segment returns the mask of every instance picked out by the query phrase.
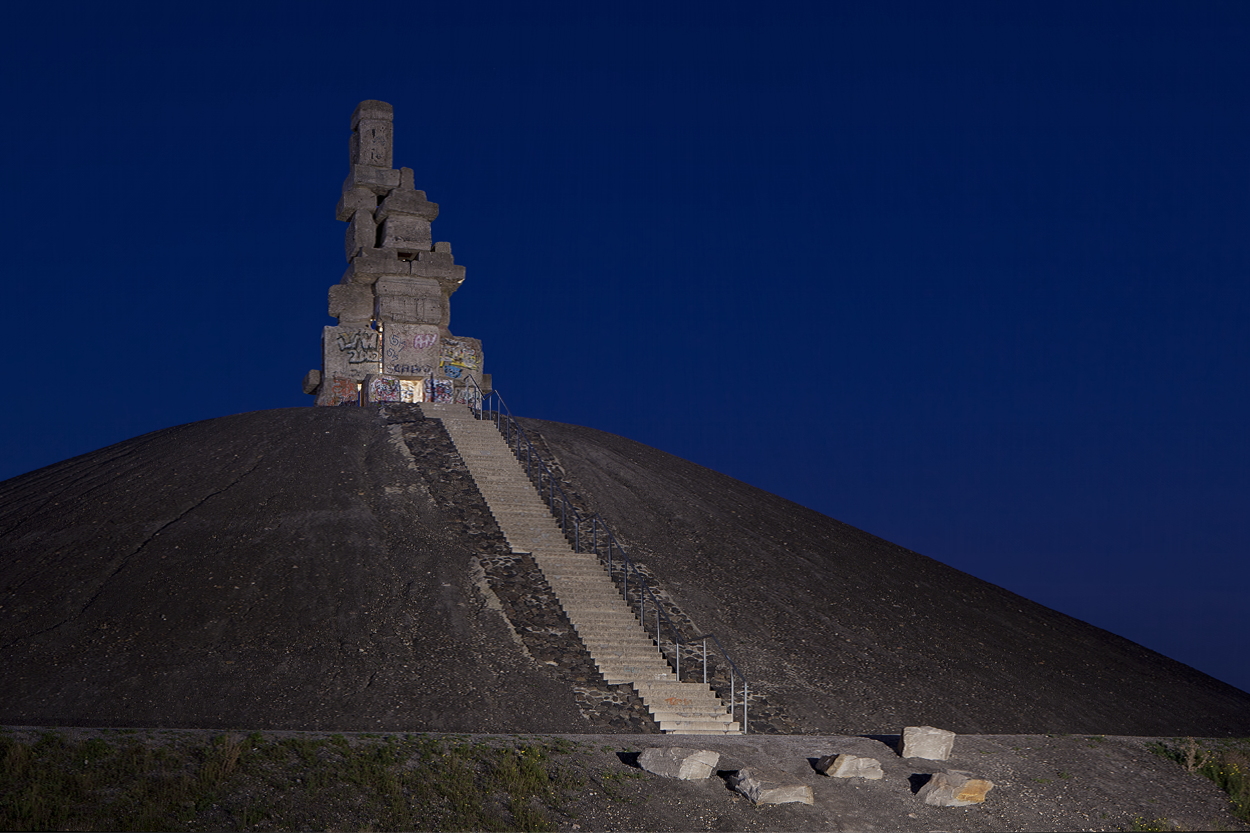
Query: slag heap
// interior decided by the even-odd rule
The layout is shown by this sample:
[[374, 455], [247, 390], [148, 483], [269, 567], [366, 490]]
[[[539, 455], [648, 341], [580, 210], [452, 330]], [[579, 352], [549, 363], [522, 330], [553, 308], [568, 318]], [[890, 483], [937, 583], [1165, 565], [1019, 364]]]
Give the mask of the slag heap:
[[322, 339], [322, 370], [311, 370], [305, 378], [304, 391], [316, 395], [317, 406], [387, 401], [473, 402], [489, 385], [489, 375], [483, 376], [480, 340], [453, 336], [449, 329], [449, 298], [464, 280], [464, 267], [455, 265], [449, 242], [432, 242], [431, 223], [438, 215], [438, 206], [415, 188], [412, 168], [393, 169], [393, 106], [384, 102], [371, 100], [360, 103], [353, 114], [349, 172], [337, 208], [338, 219], [349, 223], [346, 235], [347, 269], [340, 283], [329, 288], [329, 313], [339, 324], [325, 327]]

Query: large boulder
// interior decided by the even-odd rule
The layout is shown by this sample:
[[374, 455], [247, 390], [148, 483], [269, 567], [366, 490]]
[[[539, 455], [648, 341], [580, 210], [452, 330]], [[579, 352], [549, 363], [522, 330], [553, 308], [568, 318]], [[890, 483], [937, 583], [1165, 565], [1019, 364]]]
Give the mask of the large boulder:
[[829, 777], [844, 778], [862, 778], [872, 780], [880, 780], [885, 776], [879, 760], [867, 757], [845, 754], [827, 755], [819, 759], [815, 767], [818, 772]]
[[749, 767], [738, 771], [730, 780], [731, 786], [756, 804], [771, 804], [796, 803], [815, 804], [812, 788], [783, 770], [755, 767]]
[[638, 765], [644, 770], [664, 777], [685, 780], [697, 780], [709, 778], [714, 771], [719, 761], [719, 753], [713, 751], [678, 747], [653, 747], [645, 750], [638, 756]]
[[928, 726], [909, 726], [904, 729], [900, 754], [904, 758], [919, 758], [938, 761], [947, 760], [951, 753], [956, 733]]
[[984, 802], [988, 792], [995, 785], [989, 780], [976, 778], [969, 772], [954, 770], [948, 770], [933, 774], [929, 781], [918, 791], [917, 797], [929, 805], [946, 807], [953, 806], [965, 806]]

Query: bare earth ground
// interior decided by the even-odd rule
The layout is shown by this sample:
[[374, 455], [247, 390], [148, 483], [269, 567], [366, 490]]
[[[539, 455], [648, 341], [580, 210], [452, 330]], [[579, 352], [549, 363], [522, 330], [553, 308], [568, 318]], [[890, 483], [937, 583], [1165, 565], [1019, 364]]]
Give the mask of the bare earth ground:
[[[1152, 737], [1053, 735], [960, 735], [948, 762], [899, 758], [893, 748], [898, 736], [871, 738], [820, 735], [765, 735], [714, 737], [615, 734], [611, 735], [404, 735], [445, 743], [510, 748], [536, 742], [561, 752], [551, 754], [552, 768], [567, 776], [557, 798], [539, 807], [540, 829], [583, 830], [1077, 831], [1082, 830], [1250, 830], [1229, 813], [1229, 799], [1209, 781], [1148, 750]], [[317, 807], [318, 793], [312, 790], [296, 812], [268, 817], [239, 811], [266, 789], [299, 790], [302, 779], [243, 779], [237, 776], [221, 788], [212, 802], [184, 819], [185, 829], [316, 829], [339, 830], [387, 829], [364, 798]], [[775, 767], [786, 771], [814, 789], [815, 805], [755, 806], [728, 788], [726, 775], [745, 766]], [[636, 768], [636, 754], [649, 746], [681, 746], [711, 749], [721, 754], [718, 776], [697, 782], [669, 781]], [[940, 808], [923, 805], [914, 795], [928, 774], [941, 769], [965, 769], [996, 784], [984, 804], [960, 808]], [[122, 736], [155, 744], [204, 741], [217, 733], [201, 730], [58, 729], [71, 743], [101, 737], [116, 743]], [[887, 776], [882, 780], [830, 779], [816, 773], [812, 765], [821, 755], [844, 751], [879, 759]], [[329, 733], [264, 732], [264, 742], [326, 739]], [[385, 743], [386, 735], [350, 734], [337, 740], [356, 749]], [[47, 730], [10, 726], [5, 737], [31, 742]], [[418, 808], [412, 819], [415, 829], [436, 829], [424, 817]]]

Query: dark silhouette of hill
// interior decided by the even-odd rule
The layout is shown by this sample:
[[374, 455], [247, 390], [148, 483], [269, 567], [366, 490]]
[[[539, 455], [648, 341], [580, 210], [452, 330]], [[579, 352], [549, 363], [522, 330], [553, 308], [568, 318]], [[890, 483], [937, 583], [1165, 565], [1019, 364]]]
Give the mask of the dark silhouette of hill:
[[[591, 729], [567, 680], [530, 654], [509, 626], [477, 568], [478, 555], [496, 546], [481, 505], [450, 505], [437, 487], [456, 467], [444, 445], [406, 446], [398, 423], [422, 421], [419, 413], [350, 408], [303, 408], [242, 414], [159, 431], [0, 483], [0, 724], [276, 728], [371, 731], [581, 732]], [[581, 500], [604, 515], [697, 627], [719, 633], [760, 694], [797, 730], [871, 735], [925, 722], [962, 732], [1160, 735], [1250, 735], [1250, 695], [1147, 649], [761, 490], [643, 445], [589, 428], [526, 420], [552, 451]]]

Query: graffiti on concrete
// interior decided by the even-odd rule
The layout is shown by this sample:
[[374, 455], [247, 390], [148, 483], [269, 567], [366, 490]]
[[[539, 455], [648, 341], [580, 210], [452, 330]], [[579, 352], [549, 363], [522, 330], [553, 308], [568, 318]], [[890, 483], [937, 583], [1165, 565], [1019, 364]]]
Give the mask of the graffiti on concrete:
[[415, 403], [424, 401], [424, 383], [420, 380], [407, 380], [399, 379], [400, 389], [400, 401], [408, 403]]
[[335, 406], [346, 403], [359, 404], [359, 391], [355, 380], [335, 376], [331, 383], [328, 405]]
[[405, 376], [427, 376], [433, 373], [434, 369], [433, 365], [407, 364], [396, 364], [389, 368], [389, 372]]
[[378, 333], [373, 331], [361, 330], [347, 335], [337, 335], [337, 342], [340, 352], [348, 352], [348, 364], [354, 364], [376, 362], [380, 360]]
[[401, 391], [400, 380], [392, 377], [382, 376], [372, 377], [369, 383], [368, 401], [373, 402], [396, 402], [401, 401]]
[[479, 408], [481, 404], [481, 395], [480, 390], [471, 385], [467, 385], [456, 390], [454, 401], [458, 404], [466, 404], [474, 408]]
[[440, 364], [447, 375], [451, 375], [448, 371], [449, 367], [469, 369], [478, 369], [481, 365], [481, 358], [478, 351], [472, 343], [464, 339], [444, 338], [442, 344]]
[[428, 393], [429, 395], [429, 401], [436, 403], [452, 403], [454, 400], [454, 393], [453, 382], [448, 379], [441, 379], [435, 378], [430, 380]]

